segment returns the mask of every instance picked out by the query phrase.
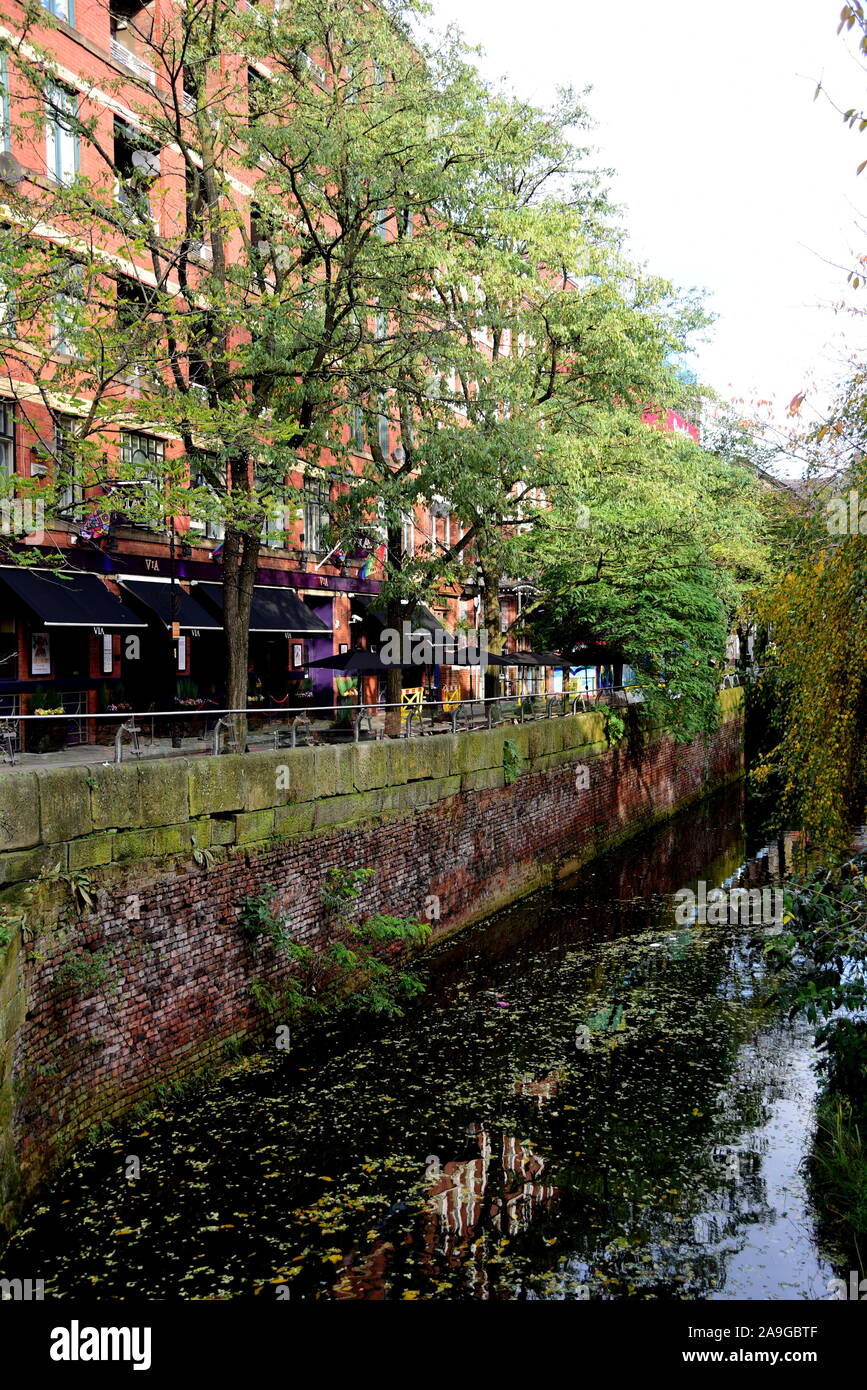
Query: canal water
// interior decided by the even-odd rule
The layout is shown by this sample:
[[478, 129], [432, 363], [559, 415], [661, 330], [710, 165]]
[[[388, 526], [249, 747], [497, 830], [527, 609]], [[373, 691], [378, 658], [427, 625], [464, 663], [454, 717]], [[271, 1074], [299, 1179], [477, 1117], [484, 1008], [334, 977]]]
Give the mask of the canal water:
[[528, 900], [431, 951], [426, 958], [427, 992], [400, 1022], [367, 1021], [360, 1037], [333, 1026], [273, 1054], [244, 1061], [223, 1077], [81, 1152], [42, 1195], [0, 1259], [3, 1275], [45, 1279], [45, 1297], [189, 1299], [828, 1299], [835, 1270], [820, 1252], [801, 1170], [811, 1139], [814, 1060], [810, 1030], [783, 1018], [764, 968], [762, 927], [678, 925], [672, 897], [678, 889], [759, 879], [768, 858], [746, 859], [740, 792], [723, 794], [590, 866], [573, 880]]

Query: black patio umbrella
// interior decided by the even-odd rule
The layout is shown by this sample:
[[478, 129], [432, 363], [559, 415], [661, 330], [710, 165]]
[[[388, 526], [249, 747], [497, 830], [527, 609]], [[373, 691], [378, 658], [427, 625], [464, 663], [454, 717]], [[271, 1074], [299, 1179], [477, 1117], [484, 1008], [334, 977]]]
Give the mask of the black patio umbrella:
[[[385, 663], [379, 654], [361, 648], [303, 663], [307, 669], [321, 668], [337, 670], [350, 674], [384, 674], [392, 663]], [[403, 666], [404, 671], [418, 668]]]
[[567, 669], [571, 663], [569, 658], [565, 658], [561, 655], [552, 651], [530, 652], [536, 664], [540, 666]]

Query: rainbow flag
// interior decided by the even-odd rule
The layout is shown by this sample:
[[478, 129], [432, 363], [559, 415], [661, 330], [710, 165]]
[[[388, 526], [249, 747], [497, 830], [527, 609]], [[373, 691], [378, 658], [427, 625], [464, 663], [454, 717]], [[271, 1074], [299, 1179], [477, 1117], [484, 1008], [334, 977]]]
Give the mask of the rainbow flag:
[[380, 566], [380, 574], [384, 565], [387, 549], [385, 544], [380, 544], [368, 557], [361, 570], [361, 578], [365, 579], [369, 578], [376, 563]]

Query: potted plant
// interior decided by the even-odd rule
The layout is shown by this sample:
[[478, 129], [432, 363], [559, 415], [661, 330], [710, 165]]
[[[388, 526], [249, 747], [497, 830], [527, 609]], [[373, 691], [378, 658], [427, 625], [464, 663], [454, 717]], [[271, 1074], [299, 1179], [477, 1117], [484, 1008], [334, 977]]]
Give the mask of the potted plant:
[[289, 691], [289, 706], [304, 708], [312, 705], [313, 682], [309, 675], [292, 684]]
[[28, 726], [27, 741], [31, 751], [42, 753], [57, 751], [65, 745], [68, 730], [67, 721], [56, 717], [64, 713], [60, 693], [47, 691], [41, 686], [37, 686], [29, 697], [29, 712], [40, 717], [40, 722]]
[[[111, 686], [104, 682], [100, 688], [100, 707], [104, 713], [114, 715], [124, 715], [132, 712], [132, 705], [126, 699], [123, 683], [119, 681]], [[96, 741], [100, 744], [110, 745], [114, 743], [118, 728], [123, 721], [117, 718], [96, 721]]]

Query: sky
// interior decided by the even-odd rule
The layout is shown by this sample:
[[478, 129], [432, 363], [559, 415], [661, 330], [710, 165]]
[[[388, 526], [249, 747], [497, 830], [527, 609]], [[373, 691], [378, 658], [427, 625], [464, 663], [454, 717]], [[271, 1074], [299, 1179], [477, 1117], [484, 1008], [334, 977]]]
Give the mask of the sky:
[[777, 419], [795, 394], [814, 384], [812, 399], [819, 410], [843, 370], [845, 354], [860, 347], [860, 321], [833, 310], [841, 301], [860, 302], [845, 280], [853, 255], [867, 251], [867, 170], [858, 178], [856, 168], [867, 155], [867, 135], [850, 132], [825, 98], [813, 99], [820, 79], [842, 109], [867, 103], [867, 76], [836, 29], [843, 0], [728, 0], [712, 6], [686, 0], [459, 0], [432, 0], [437, 23], [457, 22], [468, 41], [486, 48], [481, 68], [525, 97], [545, 104], [560, 85], [593, 86], [586, 103], [595, 119], [600, 164], [614, 169], [613, 196], [623, 208], [631, 254], [679, 286], [701, 288], [717, 321], [689, 364], [726, 399], [773, 400]]

